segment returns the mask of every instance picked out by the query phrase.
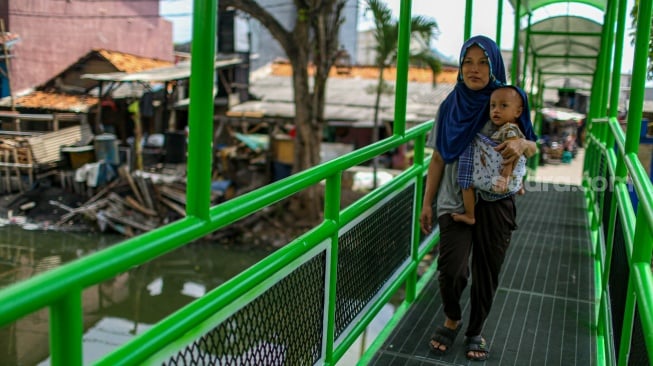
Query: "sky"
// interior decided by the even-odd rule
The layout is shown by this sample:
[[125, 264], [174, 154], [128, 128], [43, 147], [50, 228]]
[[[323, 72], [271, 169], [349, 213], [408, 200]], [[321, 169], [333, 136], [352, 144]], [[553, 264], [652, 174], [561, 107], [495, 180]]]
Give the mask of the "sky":
[[[463, 42], [464, 31], [465, 1], [461, 0], [413, 0], [412, 5], [411, 16], [422, 15], [435, 19], [441, 32], [432, 45], [443, 54], [454, 58], [458, 57], [459, 49]], [[192, 11], [193, 5], [193, 0], [161, 0], [160, 13], [173, 22], [173, 34], [174, 42], [188, 42], [191, 38]], [[472, 20], [473, 18], [472, 35], [483, 34], [496, 39], [497, 0], [475, 0], [473, 3]], [[547, 7], [546, 11], [534, 14], [531, 21], [536, 22], [538, 16], [550, 16], [570, 13], [589, 18], [602, 23], [602, 14], [587, 5], [575, 4], [568, 9], [566, 3], [556, 7]], [[502, 33], [500, 44], [502, 49], [511, 49], [513, 44], [514, 11], [508, 0], [503, 0], [503, 18]], [[628, 33], [630, 22], [628, 17], [622, 65], [622, 72], [631, 73], [633, 60], [633, 50]], [[401, 0], [386, 0], [396, 19], [399, 15]], [[360, 9], [359, 29], [367, 29], [372, 25]], [[632, 7], [634, 0], [627, 0], [628, 12]], [[361, 5], [365, 2], [360, 0]]]

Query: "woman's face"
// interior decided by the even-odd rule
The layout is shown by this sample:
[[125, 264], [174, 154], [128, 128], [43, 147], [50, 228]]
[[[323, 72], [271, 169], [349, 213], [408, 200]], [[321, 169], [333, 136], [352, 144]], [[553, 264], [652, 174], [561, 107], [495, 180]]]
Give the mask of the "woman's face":
[[475, 91], [480, 90], [489, 84], [490, 78], [490, 62], [488, 58], [480, 47], [476, 45], [473, 45], [468, 48], [462, 63], [461, 70], [464, 84], [470, 89]]

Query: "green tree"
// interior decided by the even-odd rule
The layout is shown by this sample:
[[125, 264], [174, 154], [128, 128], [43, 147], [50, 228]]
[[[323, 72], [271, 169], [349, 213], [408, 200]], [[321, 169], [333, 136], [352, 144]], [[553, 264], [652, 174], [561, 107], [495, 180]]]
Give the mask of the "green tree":
[[[329, 73], [335, 61], [339, 45], [338, 38], [340, 26], [344, 20], [342, 13], [346, 0], [293, 0], [296, 10], [296, 21], [293, 29], [287, 29], [270, 13], [253, 0], [220, 0], [219, 5], [223, 7], [232, 7], [248, 14], [260, 22], [270, 33], [284, 50], [292, 68], [292, 78], [294, 95], [296, 136], [295, 141], [295, 159], [293, 168], [295, 172], [307, 169], [320, 163], [320, 147], [323, 135], [326, 88]], [[318, 219], [322, 209], [322, 200], [317, 187], [306, 191], [292, 201], [291, 210], [299, 217], [310, 219]], [[315, 69], [312, 86], [310, 87], [309, 67], [311, 63]]]
[[[374, 127], [372, 137], [373, 142], [379, 140], [379, 114], [381, 94], [393, 89], [384, 81], [384, 72], [386, 68], [395, 64], [397, 59], [399, 28], [399, 22], [393, 18], [391, 9], [381, 0], [367, 0], [367, 11], [371, 11], [374, 24], [373, 32], [376, 45], [374, 49], [375, 53], [375, 65], [379, 70], [374, 109]], [[439, 30], [435, 20], [425, 16], [416, 16], [411, 18], [411, 35], [418, 35], [425, 41], [430, 44], [430, 40], [434, 38]], [[416, 52], [411, 52], [409, 56], [411, 64], [420, 65], [426, 65], [432, 70], [434, 86], [436, 77], [441, 71], [441, 63], [430, 50], [420, 50]], [[374, 187], [376, 187], [376, 175], [377, 161], [374, 160]]]

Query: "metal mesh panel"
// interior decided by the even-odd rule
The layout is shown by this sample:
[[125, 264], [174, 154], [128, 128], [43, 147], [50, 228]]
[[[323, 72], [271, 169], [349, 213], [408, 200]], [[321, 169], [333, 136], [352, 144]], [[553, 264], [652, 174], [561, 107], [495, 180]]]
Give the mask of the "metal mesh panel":
[[322, 346], [326, 253], [323, 252], [302, 265], [252, 302], [241, 309], [212, 330], [169, 359], [164, 365], [311, 365], [316, 363], [321, 355]]
[[607, 183], [604, 188], [604, 197], [602, 213], [602, 225], [603, 237], [607, 239], [610, 221], [610, 212], [611, 202], [613, 195], [613, 178], [609, 174], [606, 178]]
[[629, 274], [629, 269], [627, 256], [623, 234], [623, 228], [619, 214], [616, 214], [615, 225], [612, 254], [609, 278], [609, 290], [612, 319], [612, 327], [614, 338], [614, 347], [616, 354], [618, 354], [623, 324], [623, 316], [625, 311], [625, 307]]
[[411, 234], [413, 211], [414, 185], [411, 185], [392, 197], [342, 235], [339, 240], [339, 254], [337, 274], [335, 325], [335, 338], [339, 337], [351, 322], [372, 299], [395, 271], [410, 255]]
[[639, 314], [639, 308], [637, 305], [635, 308], [635, 312], [630, 351], [628, 364], [633, 366], [644, 365], [650, 365], [642, 327], [641, 324], [641, 320]]

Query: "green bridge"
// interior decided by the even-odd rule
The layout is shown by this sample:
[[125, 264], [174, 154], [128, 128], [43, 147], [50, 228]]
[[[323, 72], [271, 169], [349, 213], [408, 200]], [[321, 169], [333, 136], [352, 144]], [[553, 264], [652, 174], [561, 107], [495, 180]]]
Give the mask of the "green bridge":
[[[400, 296], [401, 302], [390, 321], [369, 346], [358, 363], [380, 365], [430, 365], [467, 364], [462, 350], [440, 358], [429, 354], [428, 338], [442, 317], [435, 275], [435, 263], [424, 258], [437, 251], [439, 232], [423, 237], [418, 222], [429, 155], [425, 153], [425, 138], [434, 123], [430, 120], [407, 130], [405, 124], [411, 0], [401, 1], [398, 69], [393, 136], [210, 208], [210, 181], [213, 127], [213, 84], [217, 0], [196, 0], [194, 7], [190, 120], [190, 133], [186, 217], [165, 226], [0, 290], [0, 326], [6, 327], [35, 312], [48, 309], [51, 365], [68, 366], [83, 365], [83, 291], [319, 184], [324, 184], [323, 221], [243, 272], [179, 310], [93, 363], [100, 365], [336, 365], [386, 304]], [[653, 192], [650, 178], [638, 158], [651, 27], [651, 0], [639, 0], [632, 79], [625, 130], [617, 119], [624, 36], [629, 19], [626, 1], [577, 0], [604, 13], [602, 24], [572, 15], [533, 20], [532, 15], [545, 6], [575, 1], [535, 0], [511, 0], [516, 16], [511, 81], [530, 92], [536, 130], [542, 126], [543, 92], [555, 77], [588, 80], [589, 107], [582, 184], [577, 186], [528, 182], [527, 194], [517, 197], [519, 228], [515, 233], [486, 332], [492, 346], [491, 365], [653, 365], [653, 276], [651, 266], [653, 247]], [[406, 143], [414, 147], [414, 161], [402, 173], [344, 208], [340, 206], [342, 173]], [[473, 0], [466, 0], [465, 38], [471, 37]], [[498, 1], [497, 33], [502, 22], [502, 1]]]

